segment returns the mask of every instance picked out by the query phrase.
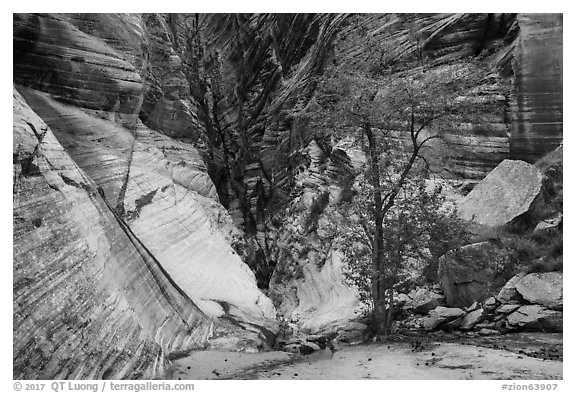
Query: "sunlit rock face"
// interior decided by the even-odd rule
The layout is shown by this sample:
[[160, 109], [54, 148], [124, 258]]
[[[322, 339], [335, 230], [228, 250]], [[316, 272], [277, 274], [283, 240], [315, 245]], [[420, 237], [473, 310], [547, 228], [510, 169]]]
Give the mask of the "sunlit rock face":
[[562, 14], [518, 14], [518, 21], [520, 32], [514, 49], [514, 86], [511, 103], [512, 122], [511, 137], [511, 158], [533, 162], [556, 148], [562, 142], [563, 122], [563, 21]]
[[200, 348], [205, 345], [214, 324], [165, 273], [164, 269], [138, 239], [117, 217], [98, 191], [99, 187], [74, 161], [64, 149], [45, 122], [33, 112], [19, 93], [14, 91], [13, 178], [13, 243], [14, 283], [13, 348], [14, 352], [13, 375], [15, 379], [122, 378], [154, 378], [163, 376], [167, 365], [166, 356], [172, 352]]

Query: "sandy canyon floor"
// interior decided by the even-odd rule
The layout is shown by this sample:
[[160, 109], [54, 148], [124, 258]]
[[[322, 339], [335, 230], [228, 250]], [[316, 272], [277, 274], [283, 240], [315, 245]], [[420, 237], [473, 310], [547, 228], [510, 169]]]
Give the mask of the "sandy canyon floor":
[[253, 354], [221, 351], [197, 351], [186, 357], [174, 360], [173, 379], [301, 379], [306, 380], [331, 379], [454, 379], [563, 379], [562, 344], [562, 334], [523, 333], [488, 337], [451, 336], [413, 337], [404, 337], [382, 343], [366, 344], [341, 347], [333, 356], [329, 350], [320, 351], [308, 356], [295, 355], [283, 352], [270, 352]]

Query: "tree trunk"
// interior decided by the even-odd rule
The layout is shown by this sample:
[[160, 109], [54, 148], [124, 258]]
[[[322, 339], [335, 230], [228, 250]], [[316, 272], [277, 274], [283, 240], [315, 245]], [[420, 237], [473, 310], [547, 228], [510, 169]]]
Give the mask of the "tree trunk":
[[380, 178], [380, 171], [379, 156], [377, 146], [370, 123], [364, 124], [364, 130], [368, 140], [368, 144], [370, 161], [370, 179], [373, 189], [373, 218], [375, 225], [375, 232], [373, 237], [372, 264], [372, 295], [374, 307], [373, 314], [373, 330], [375, 334], [380, 334], [385, 330], [387, 323], [387, 316], [385, 306], [385, 289], [383, 283], [384, 279], [383, 252], [384, 245], [383, 236], [383, 229], [382, 194]]
[[393, 285], [391, 284], [389, 289], [388, 306], [388, 310], [386, 322], [385, 334], [387, 335], [391, 333], [391, 329], [393, 320], [394, 302], [393, 289]]

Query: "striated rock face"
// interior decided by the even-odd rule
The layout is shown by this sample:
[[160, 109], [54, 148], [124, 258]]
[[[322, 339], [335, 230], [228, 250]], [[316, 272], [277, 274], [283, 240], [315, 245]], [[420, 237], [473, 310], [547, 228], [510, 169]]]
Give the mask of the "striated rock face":
[[355, 150], [342, 147], [333, 149], [328, 156], [317, 142], [313, 141], [303, 152], [307, 157], [309, 165], [302, 168], [297, 181], [300, 193], [282, 217], [282, 226], [276, 230], [272, 252], [277, 261], [276, 267], [270, 283], [270, 295], [277, 305], [279, 313], [289, 321], [295, 322], [300, 330], [309, 333], [330, 332], [354, 329], [352, 321], [358, 318], [361, 310], [356, 291], [344, 282], [342, 254], [338, 251], [338, 242], [334, 240], [333, 221], [335, 214], [333, 204], [338, 202], [343, 190], [349, 188], [354, 172], [352, 161], [346, 151], [352, 154]]
[[44, 118], [81, 168], [102, 188], [104, 193], [135, 234], [146, 246], [189, 297], [208, 315], [216, 317], [227, 315], [239, 321], [263, 326], [271, 332], [276, 330], [275, 312], [271, 302], [256, 288], [254, 275], [231, 247], [238, 234], [225, 210], [217, 201], [217, 194], [200, 157], [192, 146], [171, 139], [141, 125], [131, 131], [79, 109], [56, 102], [45, 94], [28, 89], [22, 90], [34, 107]]
[[498, 227], [507, 224], [517, 217], [527, 212], [540, 193], [542, 184], [542, 176], [539, 170], [532, 165], [522, 161], [506, 160], [501, 163], [468, 194], [459, 204], [460, 213], [463, 218], [485, 226]]
[[152, 378], [164, 376], [167, 356], [172, 352], [204, 347], [214, 324], [174, 282], [154, 257], [115, 213], [98, 192], [99, 188], [76, 164], [62, 147], [48, 126], [32, 111], [18, 92], [14, 91], [13, 166], [13, 210], [14, 300], [13, 375], [15, 379], [57, 379], [80, 378], [95, 379]]
[[98, 109], [125, 114], [137, 114], [141, 106], [143, 89], [142, 80], [135, 67], [116, 51], [97, 38], [84, 33], [68, 22], [65, 17], [57, 15], [46, 15], [14, 14], [14, 81], [53, 94], [57, 99], [74, 105], [91, 109]]
[[[40, 123], [35, 130], [50, 129], [48, 140], [60, 154], [39, 167], [36, 161], [35, 135], [15, 118], [14, 174], [15, 356], [15, 377], [104, 378], [150, 378], [164, 375], [165, 354], [207, 346], [213, 324], [215, 337], [231, 333], [255, 347], [261, 340], [270, 341], [278, 328], [272, 303], [256, 286], [255, 276], [234, 250], [243, 240], [221, 203], [202, 156], [203, 141], [193, 117], [194, 110], [186, 78], [173, 51], [163, 56], [168, 44], [165, 25], [150, 15], [32, 15], [14, 16], [15, 82]], [[65, 277], [75, 277], [77, 270], [80, 275], [41, 303], [46, 283], [57, 285]], [[29, 181], [48, 178], [45, 188], [34, 191]], [[165, 134], [181, 136], [195, 145], [172, 139]], [[139, 118], [163, 132], [155, 131], [143, 125]], [[63, 309], [71, 322], [60, 322]], [[148, 93], [154, 88], [163, 98]], [[49, 210], [50, 221], [40, 215]], [[163, 61], [171, 62], [166, 74]], [[24, 99], [18, 94], [16, 100], [24, 105]], [[50, 279], [36, 279], [41, 273]], [[62, 170], [58, 161], [67, 161]], [[235, 349], [246, 347], [240, 341]]]
[[517, 18], [520, 29], [514, 51], [514, 86], [511, 102], [512, 125], [511, 130], [511, 158], [532, 162], [553, 150], [562, 142], [563, 128], [563, 18], [562, 14], [519, 14]]
[[172, 28], [163, 16], [156, 14], [146, 14], [142, 16], [144, 25], [149, 36], [149, 66], [145, 74], [144, 87], [145, 85], [144, 101], [141, 113], [141, 117], [146, 125], [167, 135], [205, 143], [207, 137], [204, 126], [199, 119], [201, 111], [198, 104], [192, 95], [189, 81], [186, 75], [183, 60], [175, 51], [176, 44], [172, 35]]
[[273, 295], [280, 305], [279, 311], [287, 320], [296, 322], [299, 330], [306, 333], [342, 332], [351, 328], [351, 322], [359, 316], [357, 311], [359, 307], [355, 291], [343, 283], [341, 256], [335, 252], [327, 256], [323, 266], [319, 269], [313, 261], [301, 266], [302, 276], [289, 281], [284, 285], [280, 283], [274, 286]]

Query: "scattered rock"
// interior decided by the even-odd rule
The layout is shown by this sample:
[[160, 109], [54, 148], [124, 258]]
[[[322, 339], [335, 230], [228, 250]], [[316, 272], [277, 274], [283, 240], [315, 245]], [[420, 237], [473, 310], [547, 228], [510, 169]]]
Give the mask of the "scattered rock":
[[307, 343], [303, 343], [300, 347], [300, 353], [304, 355], [306, 355], [313, 352], [318, 351], [321, 349], [320, 346], [314, 343], [310, 342], [305, 342]]
[[481, 335], [493, 335], [501, 333], [497, 330], [493, 329], [484, 328], [477, 332]]
[[473, 304], [466, 309], [466, 312], [471, 312], [476, 310], [480, 308], [481, 308], [481, 306], [478, 302], [474, 302]]
[[542, 176], [540, 172], [535, 166], [520, 160], [504, 160], [477, 185], [459, 204], [459, 211], [463, 218], [485, 226], [494, 227], [500, 227], [510, 222], [519, 216], [527, 212], [540, 193], [542, 182]]
[[403, 307], [412, 300], [409, 296], [403, 293], [399, 293], [401, 294], [396, 295], [395, 299], [397, 307]]
[[497, 314], [509, 314], [517, 310], [520, 306], [521, 305], [515, 304], [504, 304], [500, 306], [495, 310], [496, 315]]
[[526, 305], [521, 307], [507, 317], [507, 323], [506, 327], [512, 329], [518, 329], [534, 331], [555, 332], [562, 332], [563, 312], [549, 310], [540, 305]]
[[407, 303], [407, 308], [412, 309], [416, 312], [422, 314], [426, 314], [437, 307], [444, 304], [444, 296], [441, 295], [423, 288], [421, 288], [414, 294], [411, 301]]
[[478, 331], [484, 329], [494, 329], [496, 326], [494, 322], [487, 322], [483, 323], [479, 323], [473, 328]]
[[563, 215], [564, 214], [560, 213], [559, 214], [555, 216], [545, 220], [539, 222], [534, 230], [534, 234], [535, 233], [545, 230], [558, 227], [562, 222], [563, 220]]
[[493, 311], [497, 308], [499, 304], [498, 300], [494, 297], [491, 297], [484, 301], [483, 307], [485, 310], [489, 312]]
[[460, 328], [464, 318], [463, 317], [459, 317], [443, 325], [443, 329], [448, 330], [452, 330]]
[[430, 312], [429, 318], [424, 319], [423, 325], [427, 330], [431, 330], [441, 326], [443, 324], [462, 317], [465, 312], [461, 309], [457, 308], [450, 308], [439, 306]]
[[472, 328], [483, 320], [485, 315], [483, 310], [484, 309], [480, 308], [478, 309], [473, 311], [467, 314], [464, 318], [460, 327], [461, 330], [468, 330], [472, 329]]
[[300, 345], [298, 344], [291, 344], [283, 347], [282, 348], [283, 351], [286, 352], [293, 353], [297, 354], [300, 353]]
[[562, 310], [563, 306], [563, 274], [559, 272], [548, 272], [544, 273], [535, 273], [529, 274], [517, 281], [516, 286], [517, 290], [523, 298], [531, 303], [539, 304], [554, 310]]

